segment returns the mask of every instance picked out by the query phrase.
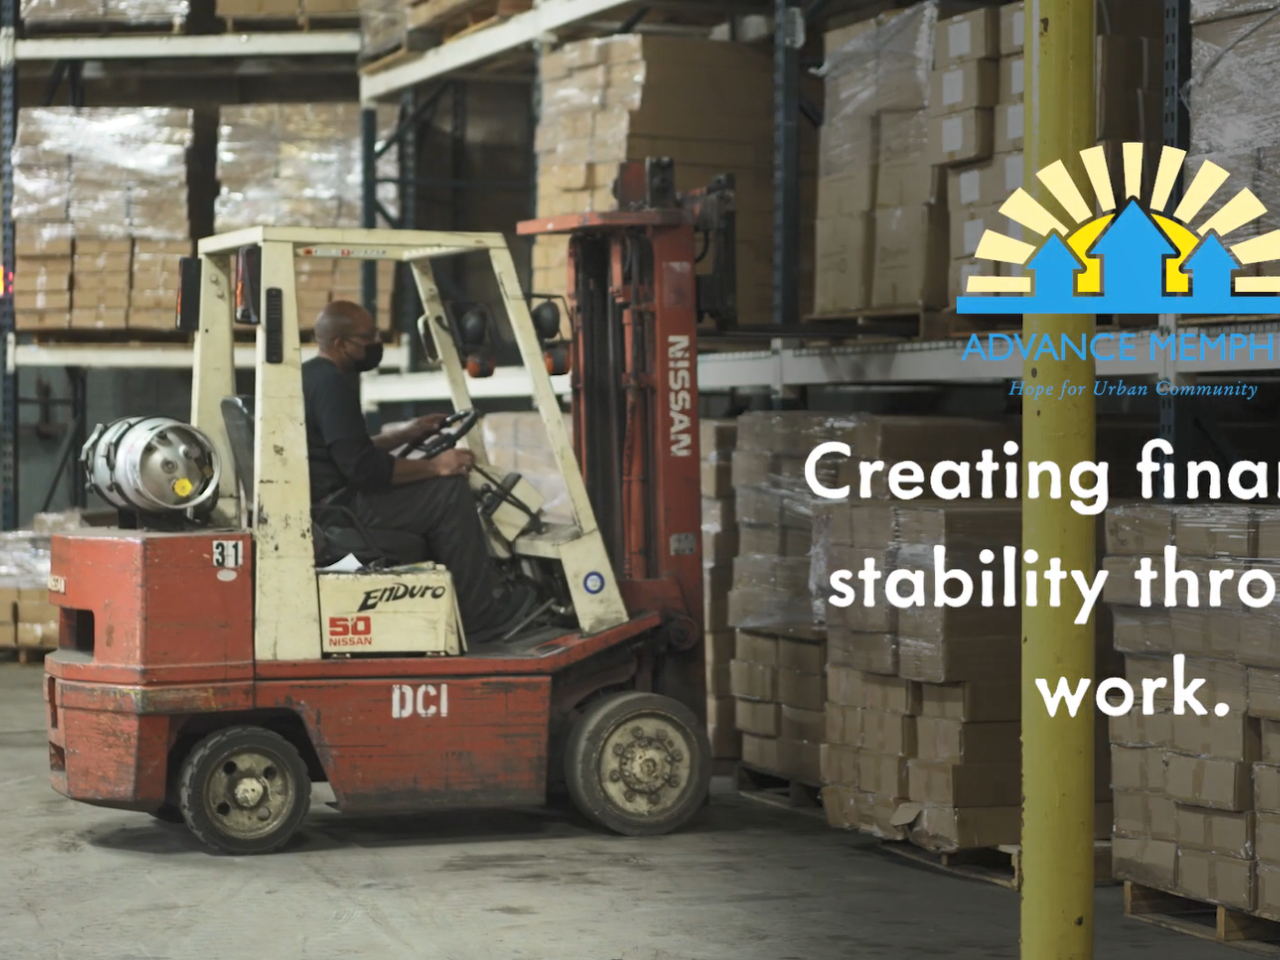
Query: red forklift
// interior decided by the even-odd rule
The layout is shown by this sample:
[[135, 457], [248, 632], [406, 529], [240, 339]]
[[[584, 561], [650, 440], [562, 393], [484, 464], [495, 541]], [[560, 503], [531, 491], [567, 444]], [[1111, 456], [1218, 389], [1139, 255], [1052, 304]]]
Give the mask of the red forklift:
[[[730, 182], [678, 197], [669, 160], [624, 164], [618, 179], [619, 211], [521, 224], [520, 232], [571, 235], [570, 343], [563, 340], [554, 299], [529, 308], [501, 234], [260, 227], [204, 239], [182, 267], [177, 326], [195, 335], [191, 422], [138, 416], [97, 428], [81, 453], [90, 487], [119, 511], [118, 525], [53, 538], [49, 592], [60, 613], [59, 647], [45, 661], [51, 784], [69, 799], [180, 821], [215, 852], [253, 855], [281, 850], [306, 818], [314, 782], [330, 783], [339, 812], [365, 814], [542, 804], [561, 785], [589, 820], [625, 835], [661, 834], [683, 826], [707, 800], [712, 765], [705, 733], [696, 339], [700, 314], [723, 318], [733, 311], [733, 196]], [[501, 642], [468, 652], [448, 569], [433, 561], [420, 537], [368, 528], [342, 509], [313, 508], [309, 495], [295, 280], [299, 258], [389, 259], [409, 264], [423, 305], [420, 332], [448, 380], [454, 411], [442, 431], [409, 456], [432, 456], [463, 443], [477, 460], [471, 481], [490, 547], [505, 575], [538, 585], [539, 603]], [[452, 317], [437, 288], [432, 266], [444, 257], [487, 253], [569, 501], [571, 520], [552, 523], [528, 480], [493, 467], [469, 396], [467, 363], [494, 334], [484, 323]], [[256, 328], [255, 392], [235, 395], [233, 343], [237, 324]], [[573, 437], [571, 444], [548, 370], [572, 369]], [[699, 237], [719, 261], [699, 273]]]

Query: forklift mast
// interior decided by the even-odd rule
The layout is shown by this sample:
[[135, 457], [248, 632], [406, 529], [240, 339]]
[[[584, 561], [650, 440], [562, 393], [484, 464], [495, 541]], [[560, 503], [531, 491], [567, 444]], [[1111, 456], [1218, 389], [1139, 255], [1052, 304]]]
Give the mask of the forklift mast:
[[522, 235], [569, 234], [569, 310], [573, 331], [572, 369], [574, 446], [606, 547], [630, 609], [658, 610], [668, 616], [674, 647], [688, 649], [700, 640], [703, 603], [697, 353], [698, 324], [702, 317], [730, 325], [736, 318], [734, 201], [732, 176], [721, 176], [707, 188], [677, 195], [673, 163], [667, 157], [622, 163], [613, 188], [619, 209], [529, 221], [519, 226]]

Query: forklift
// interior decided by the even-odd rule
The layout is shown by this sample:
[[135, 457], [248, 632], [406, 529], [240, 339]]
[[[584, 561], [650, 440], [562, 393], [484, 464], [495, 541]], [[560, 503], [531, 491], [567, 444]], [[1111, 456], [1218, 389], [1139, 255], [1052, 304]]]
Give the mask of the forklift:
[[[94, 430], [81, 455], [90, 488], [118, 509], [118, 524], [53, 537], [49, 594], [60, 610], [59, 647], [46, 658], [45, 696], [52, 786], [69, 799], [180, 822], [215, 852], [247, 856], [284, 849], [308, 813], [313, 782], [329, 783], [338, 812], [371, 815], [442, 809], [540, 805], [562, 789], [595, 825], [630, 836], [662, 834], [685, 825], [708, 800], [711, 762], [705, 729], [696, 342], [700, 294], [712, 314], [732, 310], [698, 272], [697, 235], [712, 235], [732, 275], [732, 190], [684, 197], [643, 187], [674, 180], [669, 160], [625, 164], [619, 175], [620, 213], [521, 225], [521, 231], [571, 233], [570, 343], [562, 340], [559, 308], [547, 297], [530, 310], [502, 234], [260, 227], [206, 238], [181, 266], [177, 327], [194, 335], [194, 369], [190, 423], [159, 417], [129, 417]], [[313, 507], [309, 492], [294, 265], [309, 258], [388, 260], [408, 264], [423, 306], [419, 333], [448, 380], [454, 414], [410, 456], [430, 456], [461, 443], [476, 457], [471, 482], [491, 551], [506, 576], [535, 584], [540, 598], [531, 615], [502, 641], [468, 651], [450, 572], [427, 555], [424, 542], [401, 531], [369, 529], [343, 508]], [[571, 520], [551, 523], [527, 479], [495, 469], [476, 425], [467, 378], [493, 369], [473, 361], [495, 335], [482, 321], [452, 316], [435, 285], [434, 264], [465, 253], [487, 255], [568, 498]], [[234, 333], [238, 324], [255, 331], [254, 395], [235, 395]], [[571, 368], [574, 433], [571, 443], [549, 371]]]

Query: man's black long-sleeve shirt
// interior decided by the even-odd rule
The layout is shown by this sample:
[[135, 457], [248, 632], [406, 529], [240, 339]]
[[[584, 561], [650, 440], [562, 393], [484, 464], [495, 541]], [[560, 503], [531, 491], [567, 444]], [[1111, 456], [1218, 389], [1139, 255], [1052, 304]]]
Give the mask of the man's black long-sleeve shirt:
[[344, 374], [330, 360], [318, 356], [302, 364], [302, 374], [311, 494], [314, 503], [344, 487], [354, 492], [374, 492], [391, 487], [394, 458], [387, 452], [379, 450], [372, 442], [360, 404], [358, 374]]

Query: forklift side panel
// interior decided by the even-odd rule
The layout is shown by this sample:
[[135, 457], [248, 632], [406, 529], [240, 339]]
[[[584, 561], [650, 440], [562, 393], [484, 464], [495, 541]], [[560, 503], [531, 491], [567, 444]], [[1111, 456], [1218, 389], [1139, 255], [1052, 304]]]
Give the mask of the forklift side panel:
[[162, 715], [147, 715], [74, 709], [59, 711], [59, 736], [50, 740], [52, 785], [57, 792], [81, 802], [122, 809], [149, 811], [158, 809], [165, 799], [170, 717]]
[[[253, 557], [251, 536], [238, 532], [176, 534], [112, 530], [53, 537], [51, 547], [51, 601], [63, 608], [60, 649], [69, 655], [50, 665], [50, 672], [65, 679], [125, 683], [226, 681], [251, 679], [253, 666]], [[77, 611], [92, 617], [77, 629]]]
[[342, 811], [362, 813], [408, 811], [434, 807], [503, 806], [539, 804], [545, 801], [550, 689], [549, 677], [514, 677], [495, 679], [461, 677], [423, 682], [419, 679], [264, 682], [257, 683], [257, 708], [290, 708], [302, 717]]

